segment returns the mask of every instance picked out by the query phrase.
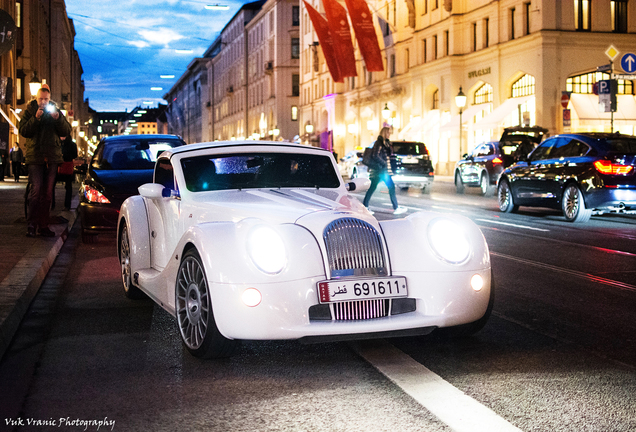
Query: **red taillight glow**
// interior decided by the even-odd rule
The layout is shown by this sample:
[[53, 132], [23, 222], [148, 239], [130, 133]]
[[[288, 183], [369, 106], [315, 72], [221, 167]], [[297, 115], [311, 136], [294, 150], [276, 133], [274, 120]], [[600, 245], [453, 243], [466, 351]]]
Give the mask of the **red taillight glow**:
[[497, 157], [493, 159], [493, 164], [501, 164], [503, 163], [502, 159], [501, 159], [498, 157]]
[[610, 161], [606, 160], [599, 160], [593, 163], [597, 171], [603, 174], [614, 175], [624, 175], [628, 174], [633, 170], [633, 166], [627, 165], [622, 165], [614, 164]]
[[86, 198], [88, 202], [93, 203], [109, 204], [110, 202], [103, 194], [94, 188], [85, 184], [83, 190]]

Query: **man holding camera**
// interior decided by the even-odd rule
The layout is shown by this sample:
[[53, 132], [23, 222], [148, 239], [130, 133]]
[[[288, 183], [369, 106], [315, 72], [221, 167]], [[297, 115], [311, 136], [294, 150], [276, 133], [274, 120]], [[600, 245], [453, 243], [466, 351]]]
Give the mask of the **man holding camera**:
[[65, 117], [50, 100], [50, 88], [45, 83], [38, 91], [35, 99], [29, 103], [19, 124], [19, 132], [26, 140], [25, 162], [28, 169], [28, 177], [31, 187], [28, 199], [27, 221], [28, 225], [26, 236], [33, 237], [37, 234], [46, 237], [52, 237], [56, 234], [49, 227], [49, 215], [52, 197], [52, 192], [55, 185], [58, 164], [63, 163], [63, 158], [59, 136], [68, 136], [71, 132], [71, 127]]

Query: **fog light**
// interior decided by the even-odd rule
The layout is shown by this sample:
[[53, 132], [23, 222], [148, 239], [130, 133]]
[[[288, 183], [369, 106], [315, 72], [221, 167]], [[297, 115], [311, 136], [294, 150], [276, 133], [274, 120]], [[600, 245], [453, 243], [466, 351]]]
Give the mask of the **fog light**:
[[245, 305], [249, 307], [254, 307], [259, 305], [262, 299], [262, 295], [257, 289], [253, 288], [248, 288], [243, 292], [242, 296], [242, 300]]
[[483, 288], [484, 284], [484, 282], [482, 276], [478, 274], [475, 274], [471, 279], [471, 286], [475, 291], [479, 291]]

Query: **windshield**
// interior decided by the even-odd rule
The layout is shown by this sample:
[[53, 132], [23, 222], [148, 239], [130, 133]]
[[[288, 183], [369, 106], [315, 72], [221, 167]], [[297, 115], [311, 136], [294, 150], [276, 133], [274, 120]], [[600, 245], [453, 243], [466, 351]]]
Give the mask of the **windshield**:
[[192, 192], [239, 189], [294, 187], [329, 188], [336, 188], [340, 186], [339, 174], [335, 171], [330, 157], [325, 155], [280, 153], [255, 153], [251, 154], [235, 154], [211, 156], [210, 155], [185, 158], [181, 160], [181, 164], [185, 179], [187, 189]]
[[417, 142], [402, 142], [396, 141], [392, 142], [393, 148], [393, 152], [397, 155], [419, 155], [426, 154], [426, 148], [425, 144]]
[[93, 159], [92, 166], [97, 169], [122, 170], [141, 170], [148, 169], [152, 170], [159, 155], [166, 150], [183, 145], [184, 143], [177, 139], [132, 139], [128, 140], [120, 139], [114, 140], [106, 140], [98, 149]]

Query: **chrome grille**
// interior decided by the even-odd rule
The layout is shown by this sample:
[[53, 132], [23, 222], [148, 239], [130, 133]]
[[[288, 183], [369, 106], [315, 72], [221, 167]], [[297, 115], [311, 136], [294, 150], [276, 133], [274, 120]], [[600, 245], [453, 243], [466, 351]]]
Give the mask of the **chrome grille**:
[[387, 275], [381, 238], [374, 227], [366, 222], [353, 218], [342, 218], [334, 221], [325, 228], [323, 236], [327, 253], [327, 257], [332, 278], [337, 277], [357, 275]]
[[332, 316], [333, 320], [345, 321], [348, 320], [363, 320], [384, 317], [388, 316], [390, 308], [390, 300], [386, 299], [376, 299], [372, 300], [366, 300], [342, 302], [332, 303]]

